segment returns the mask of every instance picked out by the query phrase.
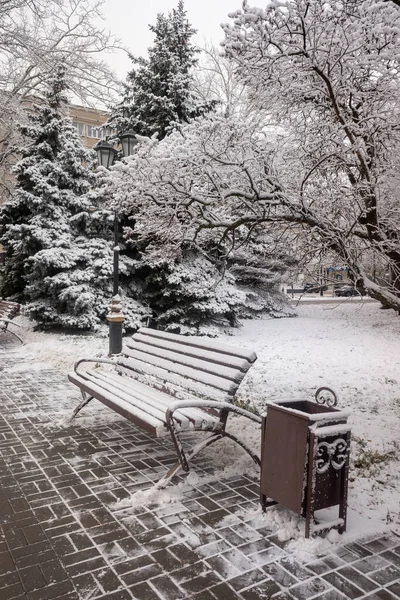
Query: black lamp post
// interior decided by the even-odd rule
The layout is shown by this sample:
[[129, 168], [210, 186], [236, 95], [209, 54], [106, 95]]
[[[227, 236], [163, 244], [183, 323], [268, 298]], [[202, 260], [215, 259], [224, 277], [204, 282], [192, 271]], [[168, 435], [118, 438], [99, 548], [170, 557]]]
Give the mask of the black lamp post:
[[[115, 212], [114, 219], [114, 238], [113, 261], [113, 295], [109, 314], [106, 316], [109, 323], [109, 354], [111, 355], [120, 353], [122, 349], [122, 335], [124, 316], [121, 310], [121, 302], [119, 294], [119, 247], [118, 243], [119, 225], [118, 216]], [[95, 149], [97, 156], [98, 164], [108, 169], [110, 169], [118, 152], [107, 141], [101, 141], [96, 144]], [[124, 158], [133, 153], [133, 149], [137, 141], [136, 137], [133, 131], [128, 131], [120, 136]]]

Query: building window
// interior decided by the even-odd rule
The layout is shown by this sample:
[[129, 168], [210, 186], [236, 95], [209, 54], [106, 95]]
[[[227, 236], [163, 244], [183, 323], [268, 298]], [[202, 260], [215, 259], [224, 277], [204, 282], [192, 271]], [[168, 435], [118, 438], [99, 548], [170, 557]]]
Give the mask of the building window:
[[86, 135], [85, 134], [85, 126], [84, 124], [79, 122], [73, 121], [73, 125], [78, 131], [78, 133], [82, 136]]
[[87, 125], [87, 136], [90, 137], [100, 139], [102, 139], [103, 135], [103, 132], [101, 127], [97, 127], [89, 125]]

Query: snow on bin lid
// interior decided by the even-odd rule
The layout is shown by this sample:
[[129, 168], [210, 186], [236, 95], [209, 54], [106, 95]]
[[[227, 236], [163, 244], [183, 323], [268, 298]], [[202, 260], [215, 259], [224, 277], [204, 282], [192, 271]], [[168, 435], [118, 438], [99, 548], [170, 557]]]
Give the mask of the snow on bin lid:
[[338, 410], [337, 408], [327, 407], [305, 399], [287, 399], [285, 400], [273, 400], [267, 401], [267, 407], [270, 406], [312, 421], [324, 421], [331, 420], [346, 419], [351, 415], [351, 411], [347, 409]]

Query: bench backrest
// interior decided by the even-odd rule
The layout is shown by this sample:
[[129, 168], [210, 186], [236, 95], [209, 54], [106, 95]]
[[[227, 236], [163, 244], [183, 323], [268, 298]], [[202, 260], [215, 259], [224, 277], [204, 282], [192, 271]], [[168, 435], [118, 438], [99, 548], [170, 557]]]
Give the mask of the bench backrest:
[[213, 339], [201, 337], [179, 335], [146, 328], [141, 328], [126, 342], [121, 355], [116, 360], [125, 373], [135, 372], [135, 376], [140, 375], [140, 379], [167, 392], [183, 397], [179, 392], [185, 391], [196, 396], [228, 401], [232, 399], [239, 385], [250, 367], [258, 357], [254, 352], [240, 347], [236, 347], [221, 343]]
[[20, 308], [20, 304], [13, 302], [12, 302], [5, 300], [0, 300], [0, 318], [3, 317], [8, 319], [12, 319], [19, 314]]

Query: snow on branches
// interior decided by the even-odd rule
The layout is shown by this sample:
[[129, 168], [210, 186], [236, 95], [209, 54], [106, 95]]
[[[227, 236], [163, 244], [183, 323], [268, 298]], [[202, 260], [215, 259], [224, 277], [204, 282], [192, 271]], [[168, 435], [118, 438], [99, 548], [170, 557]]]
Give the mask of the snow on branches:
[[156, 304], [154, 296], [149, 302], [158, 313], [157, 322], [164, 325], [168, 320], [187, 326], [221, 317], [232, 324], [239, 315], [268, 311], [282, 315], [283, 305], [273, 297], [275, 289], [288, 267], [296, 261], [285, 244], [281, 244], [273, 229], [257, 228], [266, 214], [277, 216], [280, 210], [279, 201], [282, 192], [270, 166], [259, 157], [265, 157], [265, 140], [248, 127], [222, 117], [209, 116], [182, 127], [163, 140], [143, 139], [135, 155], [115, 165], [112, 171], [112, 186], [109, 192], [114, 199], [114, 208], [132, 222], [133, 228], [125, 228], [125, 234], [142, 254], [137, 268], [144, 276], [148, 291], [158, 289], [160, 296]]
[[[396, 310], [400, 310], [400, 231], [398, 223], [398, 165], [400, 121], [400, 12], [393, 3], [376, 0], [345, 0], [341, 2], [301, 0], [269, 2], [265, 10], [249, 7], [246, 1], [242, 9], [231, 15], [233, 23], [225, 27], [224, 53], [236, 64], [236, 71], [248, 87], [252, 101], [268, 107], [271, 121], [282, 128], [288, 150], [280, 171], [280, 177], [286, 189], [303, 204], [304, 224], [318, 233], [325, 248], [335, 251], [350, 268], [353, 277], [375, 297]], [[371, 261], [380, 266], [381, 278], [372, 285]], [[326, 216], [334, 224], [332, 231], [326, 228]], [[308, 217], [311, 212], [317, 218], [314, 227]]]

